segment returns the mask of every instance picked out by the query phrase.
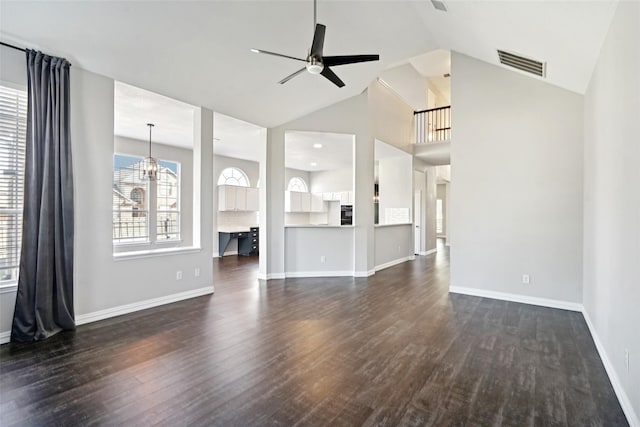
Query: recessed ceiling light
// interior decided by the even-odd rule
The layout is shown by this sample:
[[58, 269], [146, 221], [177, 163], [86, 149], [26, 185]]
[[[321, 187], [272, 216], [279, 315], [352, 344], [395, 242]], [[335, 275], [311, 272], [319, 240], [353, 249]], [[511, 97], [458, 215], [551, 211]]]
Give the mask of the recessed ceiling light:
[[313, 167], [317, 166], [317, 162], [312, 162], [309, 164]]
[[324, 146], [320, 143], [315, 143], [314, 142], [313, 147], [318, 149], [323, 147]]

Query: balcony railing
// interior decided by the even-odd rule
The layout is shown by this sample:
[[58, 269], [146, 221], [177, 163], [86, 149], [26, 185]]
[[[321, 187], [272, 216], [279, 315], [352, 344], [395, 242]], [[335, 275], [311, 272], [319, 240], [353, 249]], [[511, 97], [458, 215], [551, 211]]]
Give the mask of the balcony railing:
[[416, 144], [447, 141], [451, 139], [451, 106], [442, 107], [414, 112], [415, 125], [416, 131]]

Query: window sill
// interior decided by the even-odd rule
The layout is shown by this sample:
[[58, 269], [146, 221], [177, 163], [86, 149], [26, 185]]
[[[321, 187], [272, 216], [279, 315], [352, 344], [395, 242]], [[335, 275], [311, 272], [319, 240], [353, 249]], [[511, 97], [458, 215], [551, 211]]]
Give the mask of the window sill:
[[0, 285], [0, 294], [7, 293], [12, 293], [17, 292], [17, 282], [11, 282], [4, 284]]
[[197, 247], [172, 247], [170, 248], [166, 248], [149, 250], [133, 251], [117, 253], [112, 254], [114, 261], [120, 261], [145, 258], [151, 258], [161, 256], [176, 255], [180, 254], [197, 253], [201, 252], [201, 248]]

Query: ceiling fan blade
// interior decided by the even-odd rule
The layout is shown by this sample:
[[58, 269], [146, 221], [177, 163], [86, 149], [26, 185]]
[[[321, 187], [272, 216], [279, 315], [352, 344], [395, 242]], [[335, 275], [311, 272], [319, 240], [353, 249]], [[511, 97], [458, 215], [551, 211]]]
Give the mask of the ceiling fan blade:
[[279, 84], [283, 84], [287, 82], [299, 74], [305, 71], [306, 71], [306, 67], [304, 67], [299, 70], [296, 71], [278, 82]]
[[325, 34], [326, 29], [325, 25], [321, 24], [316, 24], [310, 55], [318, 58], [322, 57]]
[[291, 59], [299, 61], [306, 62], [306, 60], [304, 59], [294, 57], [286, 55], [268, 51], [256, 49], [251, 49], [252, 52], [261, 54], [265, 54], [280, 57]]
[[332, 66], [345, 65], [355, 63], [375, 61], [379, 61], [379, 55], [344, 55], [342, 56], [326, 56], [322, 58], [322, 61], [325, 66]]
[[320, 74], [332, 82], [337, 86], [341, 88], [341, 87], [345, 86], [345, 84], [331, 69], [326, 66], [325, 66], [323, 70]]

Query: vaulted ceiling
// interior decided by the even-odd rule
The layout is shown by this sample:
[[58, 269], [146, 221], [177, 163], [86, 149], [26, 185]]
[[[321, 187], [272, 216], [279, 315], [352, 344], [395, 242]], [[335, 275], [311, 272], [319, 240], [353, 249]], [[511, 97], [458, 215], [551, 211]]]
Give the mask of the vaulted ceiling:
[[318, 0], [318, 22], [327, 25], [325, 55], [380, 53], [380, 62], [335, 67], [335, 71], [347, 84], [342, 90], [321, 77], [305, 73], [282, 86], [275, 82], [299, 68], [300, 63], [250, 52], [251, 47], [304, 57], [312, 40], [312, 1], [151, 1], [105, 2], [97, 1], [5, 1], [0, 2], [0, 35], [3, 40], [66, 57], [76, 66], [195, 105], [199, 105], [264, 126], [275, 126], [359, 93], [384, 70], [407, 62], [411, 58], [438, 48], [454, 50], [492, 63], [497, 63], [496, 48], [505, 49], [548, 62], [547, 82], [581, 93], [585, 90], [615, 7], [614, 1], [447, 1], [448, 13], [435, 10], [429, 1], [336, 1]]

